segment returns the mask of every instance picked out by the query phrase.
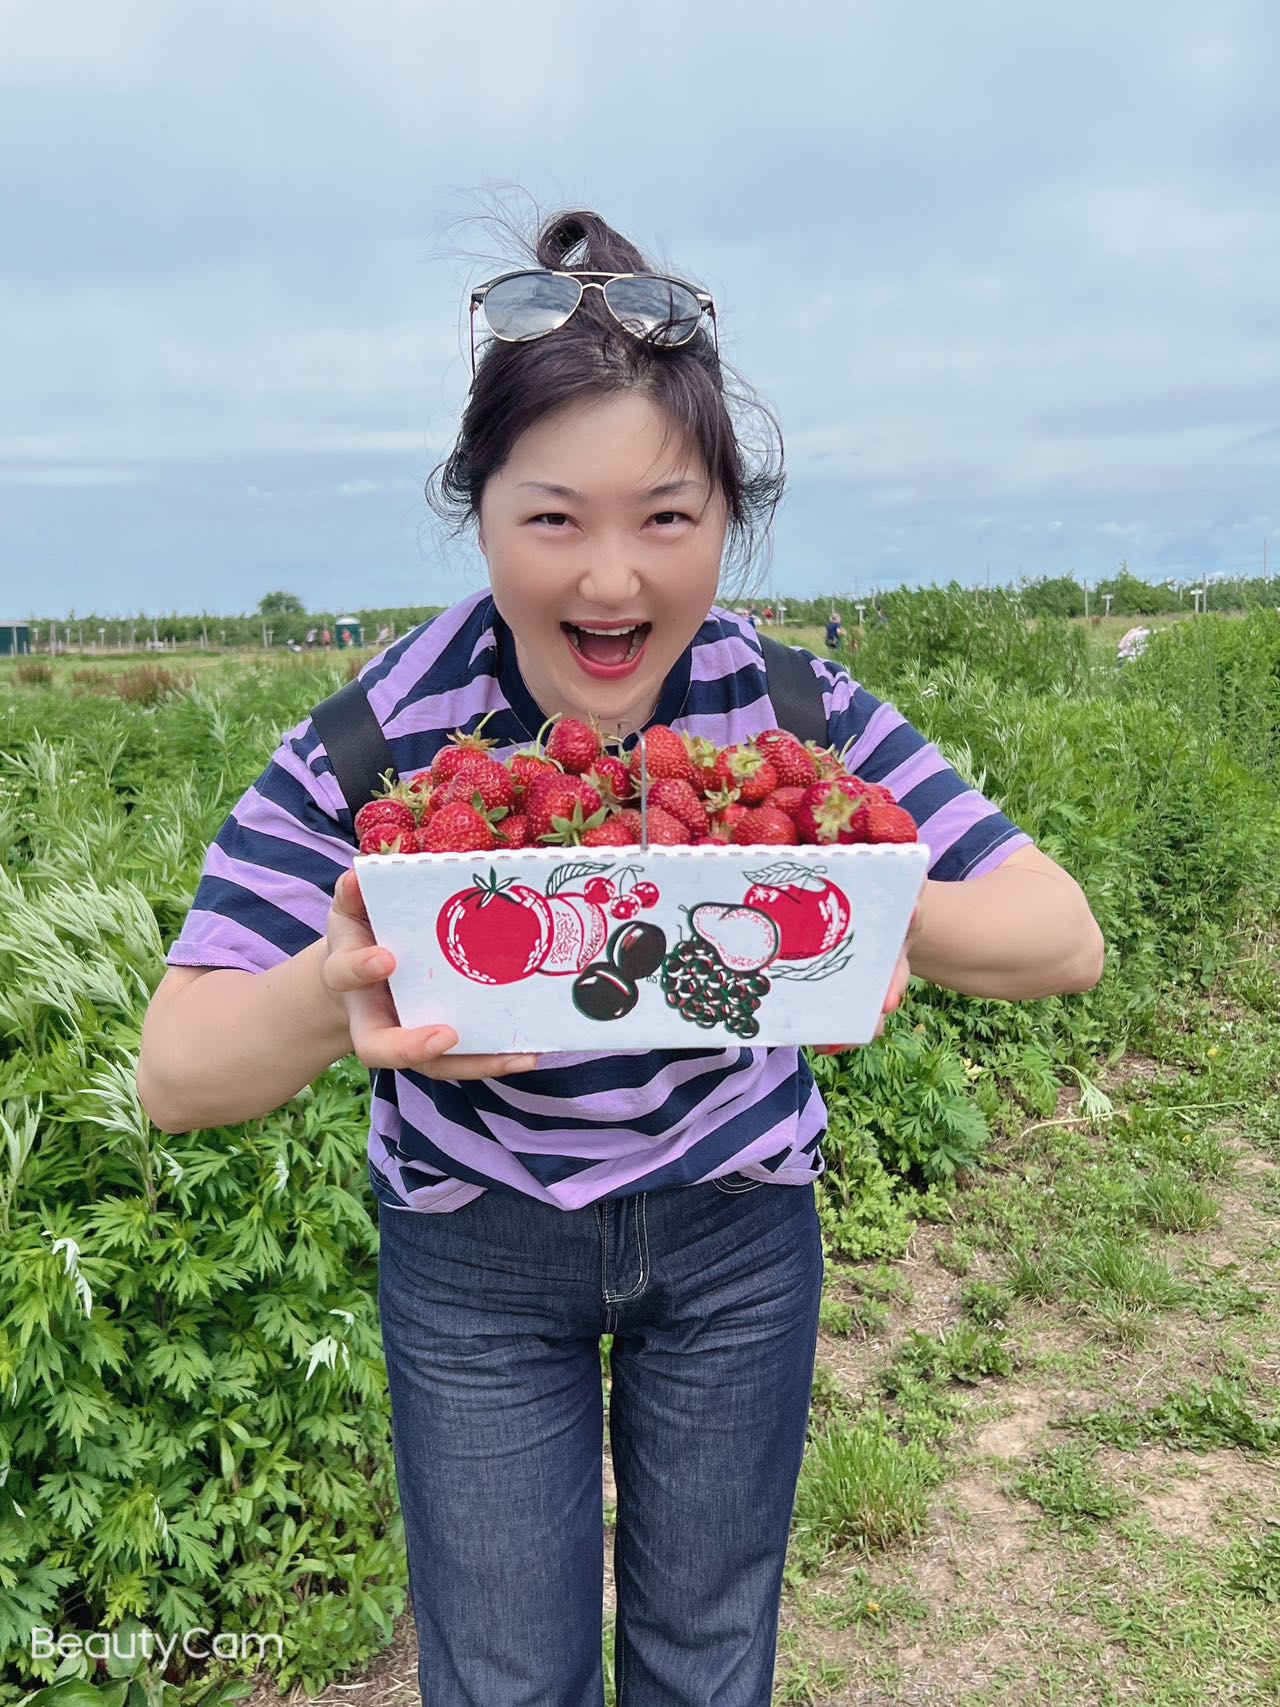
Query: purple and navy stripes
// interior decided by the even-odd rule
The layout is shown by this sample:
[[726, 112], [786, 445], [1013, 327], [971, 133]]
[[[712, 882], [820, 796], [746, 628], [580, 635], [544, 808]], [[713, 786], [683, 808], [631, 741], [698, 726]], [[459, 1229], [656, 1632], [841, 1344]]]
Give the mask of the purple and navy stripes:
[[[736, 1171], [778, 1184], [808, 1184], [822, 1175], [826, 1112], [803, 1057], [794, 1049], [744, 1049], [543, 1055], [534, 1071], [514, 1078], [463, 1083], [383, 1071], [377, 1075], [369, 1138], [370, 1175], [377, 1195], [394, 1208], [449, 1213], [487, 1190], [511, 1191], [568, 1211], [608, 1198], [688, 1184]], [[322, 744], [308, 719], [287, 734], [263, 774], [241, 798], [210, 848], [191, 910], [167, 957], [169, 964], [262, 971], [299, 952], [324, 933], [334, 886], [355, 855], [354, 830]], [[379, 655], [361, 675], [402, 777], [426, 768], [454, 730], [472, 731], [483, 717], [499, 758], [528, 743], [543, 717], [516, 670], [513, 646], [487, 592], [464, 601]], [[958, 881], [990, 870], [1030, 839], [960, 777], [894, 707], [878, 700], [833, 663], [809, 656], [824, 693], [832, 745], [847, 747], [858, 774], [886, 784], [913, 814], [932, 853], [931, 877]], [[730, 613], [714, 609], [664, 687], [654, 720], [727, 746], [776, 723], [755, 630]]]

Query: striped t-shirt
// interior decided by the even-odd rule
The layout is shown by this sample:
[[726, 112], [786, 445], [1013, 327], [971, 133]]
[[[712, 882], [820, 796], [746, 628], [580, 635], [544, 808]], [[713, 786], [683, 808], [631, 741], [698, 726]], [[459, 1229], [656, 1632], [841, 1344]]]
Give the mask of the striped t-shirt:
[[[533, 1072], [465, 1083], [382, 1069], [374, 1086], [368, 1156], [372, 1187], [383, 1204], [427, 1212], [455, 1211], [488, 1189], [518, 1193], [568, 1211], [605, 1199], [695, 1183], [734, 1172], [776, 1184], [808, 1185], [826, 1171], [820, 1148], [827, 1115], [804, 1058], [796, 1048], [745, 1048], [543, 1054]], [[192, 907], [166, 959], [171, 965], [264, 971], [298, 953], [324, 934], [333, 891], [356, 854], [356, 835], [327, 754], [309, 717], [286, 735], [262, 775], [244, 794], [210, 846]], [[470, 731], [484, 716], [499, 759], [529, 743], [545, 717], [518, 673], [512, 636], [485, 592], [415, 629], [370, 662], [360, 674], [402, 779], [426, 769], [454, 730]], [[887, 785], [914, 817], [931, 852], [931, 878], [962, 881], [990, 871], [1030, 838], [961, 778], [891, 704], [879, 700], [832, 662], [806, 654], [821, 686], [832, 741], [860, 776]], [[749, 622], [714, 607], [665, 683], [652, 720], [727, 746], [776, 725], [759, 642]]]

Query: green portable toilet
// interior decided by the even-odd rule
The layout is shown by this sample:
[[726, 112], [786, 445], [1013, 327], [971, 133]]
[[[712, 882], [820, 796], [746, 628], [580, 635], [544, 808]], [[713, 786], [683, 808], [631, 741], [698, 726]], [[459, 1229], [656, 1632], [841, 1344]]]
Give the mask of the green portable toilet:
[[341, 649], [363, 646], [363, 626], [359, 619], [352, 616], [341, 616], [335, 620], [334, 630], [336, 645]]
[[2, 621], [0, 625], [0, 656], [16, 656], [30, 654], [30, 631], [28, 622]]

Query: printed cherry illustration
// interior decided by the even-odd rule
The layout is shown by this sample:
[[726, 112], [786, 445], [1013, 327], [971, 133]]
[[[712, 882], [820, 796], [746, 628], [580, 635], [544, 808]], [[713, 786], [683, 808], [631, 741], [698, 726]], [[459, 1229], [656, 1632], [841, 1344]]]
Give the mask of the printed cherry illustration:
[[616, 919], [625, 921], [634, 918], [640, 909], [640, 903], [633, 893], [617, 898], [610, 906], [610, 913]]
[[633, 1009], [638, 999], [637, 985], [626, 977], [612, 963], [598, 962], [588, 967], [576, 980], [572, 988], [574, 1004], [585, 1016], [599, 1020], [611, 1020], [623, 1017]]
[[617, 895], [616, 886], [612, 880], [606, 877], [593, 877], [584, 885], [583, 892], [588, 901], [600, 906], [605, 906]]
[[650, 976], [659, 968], [666, 953], [666, 938], [664, 932], [654, 924], [641, 921], [627, 921], [614, 932], [609, 942], [608, 957], [626, 979], [635, 982]]
[[653, 906], [657, 903], [660, 893], [658, 888], [654, 883], [647, 881], [640, 881], [633, 886], [631, 893], [642, 908], [648, 908]]

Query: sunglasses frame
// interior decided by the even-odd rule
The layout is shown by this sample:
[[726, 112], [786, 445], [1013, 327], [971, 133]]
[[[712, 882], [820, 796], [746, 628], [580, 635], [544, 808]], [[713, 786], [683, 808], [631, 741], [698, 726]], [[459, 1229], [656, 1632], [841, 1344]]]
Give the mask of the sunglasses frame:
[[[642, 341], [649, 341], [643, 333], [634, 332], [609, 303], [605, 284], [585, 281], [632, 279], [656, 280], [676, 285], [690, 293], [697, 301], [700, 313], [710, 315], [717, 360], [719, 355], [717, 318], [713, 298], [686, 281], [668, 275], [628, 272], [565, 271], [547, 268], [520, 268], [505, 273], [471, 289], [469, 310], [472, 380], [476, 374], [475, 316], [477, 309], [482, 309], [489, 290], [516, 277], [561, 277], [573, 280], [579, 287], [579, 297], [560, 325], [517, 339], [504, 338], [493, 328], [486, 314], [485, 322], [491, 336], [499, 341], [509, 343], [530, 342], [561, 329], [581, 305], [587, 290], [598, 290], [611, 314], [622, 328]], [[658, 347], [677, 348], [692, 340], [698, 329], [700, 319], [685, 338], [669, 341]]]

